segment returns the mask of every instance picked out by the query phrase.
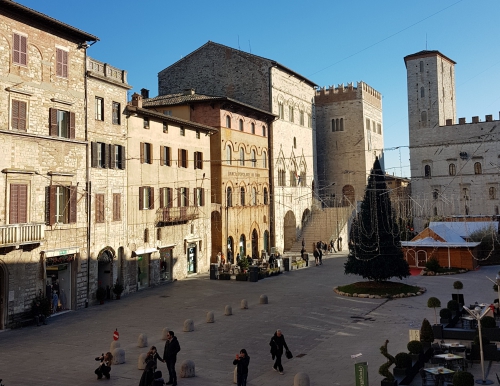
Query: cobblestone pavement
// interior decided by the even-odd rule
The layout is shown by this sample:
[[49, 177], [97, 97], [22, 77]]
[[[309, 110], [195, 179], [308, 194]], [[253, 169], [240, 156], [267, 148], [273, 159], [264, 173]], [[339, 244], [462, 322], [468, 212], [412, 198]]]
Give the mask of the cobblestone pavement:
[[[267, 386], [293, 385], [294, 375], [299, 372], [308, 373], [312, 385], [354, 385], [354, 363], [349, 355], [363, 353], [361, 360], [368, 362], [371, 386], [381, 384], [377, 368], [385, 361], [378, 349], [389, 338], [389, 352], [394, 355], [406, 349], [410, 328], [419, 328], [424, 317], [433, 322], [434, 310], [425, 307], [429, 296], [437, 296], [445, 305], [451, 298], [453, 280], [461, 280], [466, 303], [477, 301], [491, 302], [497, 296], [486, 276], [494, 278], [499, 267], [483, 267], [476, 271], [460, 275], [434, 277], [412, 276], [403, 282], [427, 287], [428, 292], [422, 296], [393, 300], [338, 297], [332, 290], [334, 286], [362, 280], [358, 277], [343, 275], [344, 253], [327, 255], [322, 266], [301, 269], [256, 282], [214, 281], [205, 275], [142, 291], [119, 300], [50, 318], [47, 326], [22, 328], [0, 332], [0, 375], [5, 386], [24, 385], [79, 385], [100, 384], [125, 386], [138, 384], [141, 374], [137, 366], [139, 354], [148, 350], [136, 347], [139, 333], [147, 334], [149, 345], [156, 345], [162, 355], [164, 343], [161, 339], [162, 328], [167, 327], [175, 332], [182, 348], [177, 361], [177, 373], [183, 360], [192, 359], [196, 366], [196, 378], [179, 378], [179, 386], [231, 385], [233, 378], [233, 357], [241, 348], [245, 348], [251, 357], [248, 384]], [[97, 364], [93, 358], [108, 350], [116, 327], [120, 333], [120, 343], [126, 354], [126, 364], [112, 366], [111, 379], [97, 381], [93, 372]], [[273, 371], [268, 342], [276, 328], [281, 329], [295, 358], [288, 360], [283, 358], [285, 372], [283, 376]], [[194, 332], [182, 332], [184, 319], [194, 319]], [[495, 372], [500, 372], [499, 364], [492, 364], [487, 377], [495, 380]], [[215, 323], [205, 323], [207, 311], [215, 311]], [[269, 297], [269, 305], [258, 304], [261, 293]], [[480, 378], [481, 366], [475, 364], [472, 369], [475, 376]], [[232, 305], [233, 315], [224, 316], [225, 305]], [[248, 300], [249, 309], [240, 309], [241, 299]], [[166, 366], [160, 362], [159, 369], [167, 376]]]

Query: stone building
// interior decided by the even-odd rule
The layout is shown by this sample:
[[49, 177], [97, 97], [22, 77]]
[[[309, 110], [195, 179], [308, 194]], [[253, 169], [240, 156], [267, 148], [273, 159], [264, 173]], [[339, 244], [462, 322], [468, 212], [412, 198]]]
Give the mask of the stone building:
[[5, 328], [14, 316], [25, 312], [30, 314], [32, 299], [39, 294], [50, 296], [53, 289], [59, 291], [58, 309], [76, 309], [84, 306], [88, 295], [87, 222], [86, 160], [87, 148], [85, 118], [85, 59], [87, 42], [95, 42], [99, 38], [11, 1], [1, 0], [0, 5], [0, 107], [3, 112], [0, 117], [0, 202], [0, 277], [0, 329]]
[[165, 281], [184, 278], [191, 274], [209, 271], [211, 250], [210, 201], [211, 189], [210, 185], [211, 165], [203, 160], [210, 159], [210, 136], [217, 133], [217, 129], [143, 108], [141, 95], [133, 94], [131, 104], [126, 106], [127, 146], [127, 224], [128, 246], [132, 253], [131, 271], [136, 275], [136, 284], [138, 290]]
[[165, 113], [217, 128], [218, 132], [210, 135], [210, 159], [203, 161], [211, 164], [211, 223], [212, 245], [211, 255], [214, 262], [218, 253], [222, 252], [230, 261], [235, 262], [238, 253], [242, 256], [260, 256], [262, 249], [270, 253], [269, 210], [269, 159], [268, 134], [275, 116], [267, 111], [251, 107], [230, 98], [196, 94], [195, 90], [189, 89], [182, 93], [160, 96], [143, 101], [143, 106], [159, 113]]
[[315, 84], [303, 76], [275, 61], [251, 54], [212, 42], [209, 42], [158, 73], [159, 95], [180, 93], [187, 89], [194, 89], [200, 94], [225, 96], [278, 116], [269, 133], [270, 165], [271, 180], [270, 191], [270, 217], [271, 247], [276, 246], [280, 250], [289, 250], [300, 233], [313, 205], [313, 196], [315, 176], [315, 112], [314, 108]]
[[127, 123], [123, 112], [127, 104], [127, 91], [132, 88], [127, 84], [127, 72], [87, 57], [87, 95], [88, 117], [87, 121], [88, 133], [87, 139], [90, 143], [90, 153], [88, 154], [89, 186], [90, 231], [89, 232], [91, 265], [89, 272], [89, 287], [92, 298], [99, 286], [109, 290], [117, 281], [124, 285], [125, 292], [136, 291], [135, 263], [132, 272], [131, 252], [128, 246], [127, 223], [127, 173], [126, 169]]
[[499, 134], [496, 129], [499, 120], [494, 121], [492, 115], [486, 115], [484, 122], [477, 116], [472, 117], [472, 121], [468, 122], [463, 118], [456, 119], [455, 62], [436, 50], [415, 53], [404, 58], [407, 71], [411, 178], [415, 231], [421, 231], [429, 221], [451, 216], [495, 216], [499, 214], [499, 186], [498, 177], [500, 150]]
[[322, 88], [316, 92], [315, 100], [316, 108], [316, 120], [318, 179], [318, 194], [324, 205], [331, 207], [340, 206], [356, 206], [356, 202], [362, 200], [369, 174], [376, 157], [380, 160], [383, 167], [383, 135], [382, 98], [381, 94], [365, 83], [359, 81], [355, 87], [351, 82], [346, 87], [342, 84], [337, 87]]

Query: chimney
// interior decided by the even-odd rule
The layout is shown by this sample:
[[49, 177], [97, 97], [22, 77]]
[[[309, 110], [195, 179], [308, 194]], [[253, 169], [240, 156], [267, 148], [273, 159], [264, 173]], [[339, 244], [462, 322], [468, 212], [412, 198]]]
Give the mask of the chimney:
[[464, 118], [459, 118], [459, 124], [461, 125], [466, 124], [466, 118], [462, 117]]
[[492, 115], [486, 115], [485, 118], [486, 122], [492, 122], [493, 120]]
[[142, 108], [142, 101], [143, 97], [139, 94], [138, 93], [134, 93], [132, 96], [132, 106], [139, 107], [137, 108]]
[[478, 116], [473, 116], [472, 119], [472, 123], [479, 123], [480, 121]]
[[451, 119], [446, 119], [446, 126], [450, 126], [453, 125], [453, 120]]
[[184, 89], [184, 95], [194, 95], [195, 93], [195, 89], [189, 88], [188, 89]]
[[149, 90], [144, 88], [142, 88], [141, 91], [141, 95], [143, 99], [148, 99], [149, 97]]

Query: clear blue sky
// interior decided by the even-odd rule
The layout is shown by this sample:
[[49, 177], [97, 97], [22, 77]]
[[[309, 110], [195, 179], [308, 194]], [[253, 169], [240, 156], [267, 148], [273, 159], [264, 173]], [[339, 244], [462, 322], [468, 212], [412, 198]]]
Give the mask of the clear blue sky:
[[492, 114], [495, 120], [499, 120], [500, 100], [500, 52], [498, 48], [500, 4], [499, 0], [421, 0], [417, 1], [383, 0], [372, 1], [308, 0], [266, 0], [241, 1], [235, 0], [214, 1], [200, 0], [183, 1], [163, 0], [85, 0], [17, 0], [20, 3], [99, 37], [100, 41], [90, 48], [89, 56], [128, 71], [128, 80], [136, 92], [145, 87], [150, 90], [150, 96], [157, 96], [157, 73], [210, 40], [275, 60], [308, 78], [320, 86], [327, 86], [363, 80], [383, 95], [383, 108], [386, 172], [409, 176], [409, 162], [405, 56], [425, 49], [438, 50], [456, 62], [457, 117], [466, 117], [468, 122], [477, 114], [483, 121], [486, 114]]

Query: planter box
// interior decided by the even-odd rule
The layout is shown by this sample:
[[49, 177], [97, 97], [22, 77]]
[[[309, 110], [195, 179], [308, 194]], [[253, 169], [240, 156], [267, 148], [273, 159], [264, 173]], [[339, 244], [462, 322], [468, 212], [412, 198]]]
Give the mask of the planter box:
[[246, 274], [239, 274], [237, 275], [236, 276], [236, 280], [239, 281], [248, 281], [248, 275]]
[[226, 273], [223, 273], [219, 275], [219, 280], [229, 280], [231, 279], [231, 275]]
[[393, 368], [393, 373], [396, 378], [402, 378], [406, 377], [407, 373], [407, 368], [395, 368], [397, 367]]
[[381, 386], [396, 386], [398, 385], [397, 380], [392, 381], [386, 380], [388, 379], [383, 379], [381, 382]]

